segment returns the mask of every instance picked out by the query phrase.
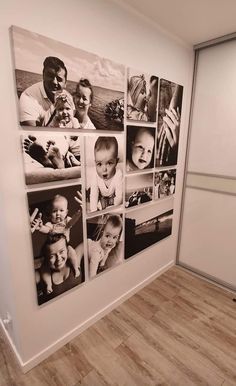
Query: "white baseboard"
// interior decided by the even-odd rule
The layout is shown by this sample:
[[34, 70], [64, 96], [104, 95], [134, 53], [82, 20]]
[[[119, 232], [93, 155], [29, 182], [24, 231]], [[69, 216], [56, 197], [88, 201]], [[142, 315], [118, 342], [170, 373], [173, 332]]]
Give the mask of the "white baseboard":
[[176, 264], [174, 260], [164, 266], [144, 280], [134, 287], [112, 302], [78, 326], [66, 334], [49, 346], [25, 362], [23, 362], [14, 344], [3, 323], [0, 318], [0, 325], [4, 332], [6, 339], [11, 347], [14, 354], [18, 363], [22, 369], [23, 373], [26, 373], [45, 359], [63, 346], [85, 330], [97, 321], [117, 307], [126, 300], [151, 282], [156, 278]]
[[4, 324], [2, 319], [0, 317], [0, 327], [3, 333], [3, 338], [6, 344], [8, 344], [13, 353], [17, 363], [19, 365], [23, 372], [24, 372], [23, 367], [24, 369], [24, 364], [13, 342], [10, 335], [7, 330]]

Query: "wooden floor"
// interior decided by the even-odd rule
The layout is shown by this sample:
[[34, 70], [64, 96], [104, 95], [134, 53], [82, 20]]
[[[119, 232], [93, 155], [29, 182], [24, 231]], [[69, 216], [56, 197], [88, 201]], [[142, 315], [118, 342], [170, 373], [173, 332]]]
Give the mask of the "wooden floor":
[[177, 267], [175, 266], [61, 349], [28, 373], [23, 375], [14, 363], [12, 356], [0, 336], [0, 386], [75, 386], [138, 385], [142, 386], [161, 385], [172, 385], [189, 386], [194, 385], [231, 386], [236, 385], [236, 303], [232, 301], [232, 294], [204, 281]]

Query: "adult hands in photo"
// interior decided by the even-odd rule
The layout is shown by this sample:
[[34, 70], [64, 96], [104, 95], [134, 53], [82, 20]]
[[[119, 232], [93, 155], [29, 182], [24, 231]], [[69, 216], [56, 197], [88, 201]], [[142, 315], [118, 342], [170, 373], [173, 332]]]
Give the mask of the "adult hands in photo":
[[165, 128], [166, 137], [168, 141], [171, 148], [173, 148], [178, 145], [179, 136], [180, 120], [180, 116], [179, 109], [177, 106], [177, 110], [173, 109], [175, 108], [165, 109], [166, 114], [163, 118], [163, 121], [166, 123]]
[[75, 192], [77, 193], [77, 196], [74, 196], [75, 201], [81, 206], [82, 206], [82, 193], [79, 191]]
[[69, 151], [68, 151], [65, 157], [65, 163], [67, 167], [80, 166], [81, 166], [81, 162], [77, 160], [75, 156]]

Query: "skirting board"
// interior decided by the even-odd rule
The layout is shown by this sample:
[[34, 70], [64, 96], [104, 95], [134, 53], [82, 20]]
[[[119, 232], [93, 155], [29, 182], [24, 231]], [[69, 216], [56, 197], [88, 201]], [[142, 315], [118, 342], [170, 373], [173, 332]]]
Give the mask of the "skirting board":
[[17, 362], [21, 368], [24, 374], [26, 373], [41, 362], [81, 333], [97, 321], [117, 307], [122, 303], [151, 282], [175, 265], [175, 261], [173, 260], [164, 266], [134, 287], [112, 302], [91, 317], [63, 336], [45, 349], [40, 352], [27, 361], [23, 362], [4, 324], [0, 318], [0, 326], [4, 333], [7, 341], [15, 357]]

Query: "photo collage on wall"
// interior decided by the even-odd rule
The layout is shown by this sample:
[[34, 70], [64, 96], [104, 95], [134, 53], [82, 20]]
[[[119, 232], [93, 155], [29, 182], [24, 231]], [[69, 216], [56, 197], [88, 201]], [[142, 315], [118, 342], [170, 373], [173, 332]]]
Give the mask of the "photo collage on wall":
[[133, 256], [170, 235], [172, 231], [173, 209], [173, 197], [175, 192], [183, 87], [156, 75], [145, 73], [85, 51], [14, 26], [11, 31], [12, 35], [15, 70], [16, 89], [19, 102], [19, 123], [21, 127], [20, 141], [22, 150], [29, 215], [29, 226], [31, 233], [38, 305], [42, 304], [73, 288], [78, 286], [125, 262]]

